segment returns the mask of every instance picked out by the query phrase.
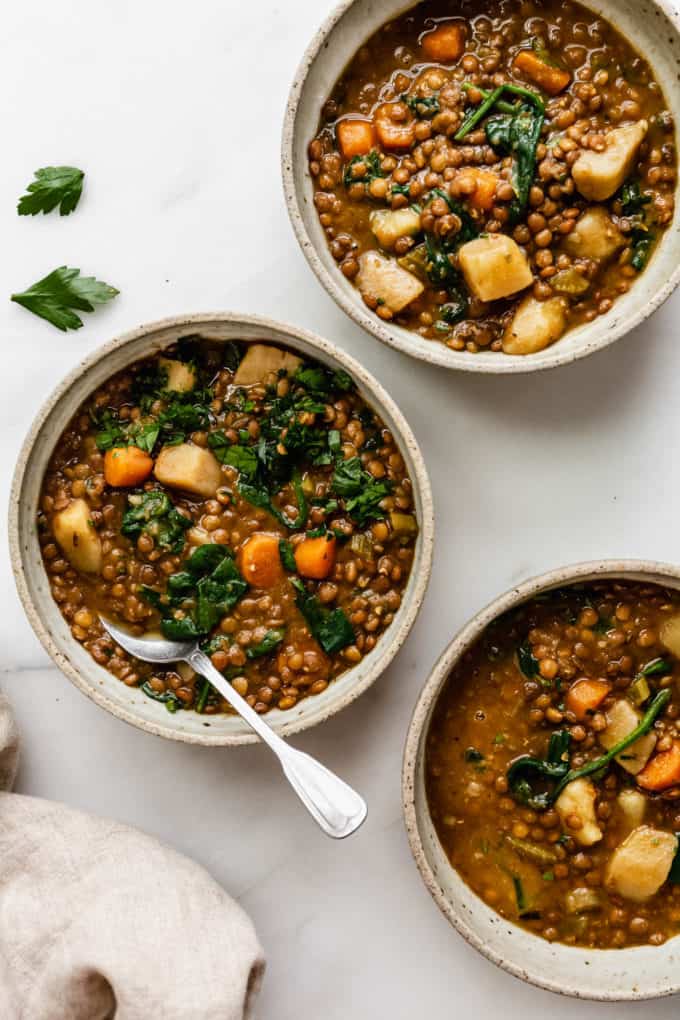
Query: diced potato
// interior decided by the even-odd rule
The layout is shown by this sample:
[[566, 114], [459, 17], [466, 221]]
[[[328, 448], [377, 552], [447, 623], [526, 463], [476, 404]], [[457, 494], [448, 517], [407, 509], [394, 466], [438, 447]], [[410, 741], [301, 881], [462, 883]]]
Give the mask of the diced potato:
[[301, 358], [289, 352], [273, 346], [258, 344], [250, 344], [238, 368], [234, 378], [234, 385], [239, 386], [247, 386], [265, 381], [269, 376], [276, 375], [282, 370], [292, 376], [303, 362]]
[[639, 147], [647, 132], [648, 124], [644, 119], [638, 122], [613, 129], [605, 137], [605, 149], [601, 152], [586, 150], [581, 154], [572, 167], [572, 175], [577, 189], [585, 198], [595, 201], [604, 201], [614, 194], [621, 186], [633, 168]]
[[55, 537], [65, 556], [75, 569], [88, 573], [98, 573], [101, 567], [102, 553], [101, 540], [93, 525], [90, 507], [84, 499], [77, 498], [71, 501], [67, 507], [54, 515], [52, 524]]
[[630, 788], [625, 788], [617, 795], [617, 803], [623, 819], [627, 827], [632, 830], [640, 825], [644, 819], [647, 803], [646, 797], [637, 790]]
[[167, 374], [167, 390], [175, 392], [188, 392], [194, 389], [196, 382], [196, 372], [194, 367], [178, 360], [161, 357], [159, 360], [159, 365]]
[[596, 206], [585, 211], [577, 221], [574, 228], [564, 241], [564, 248], [570, 254], [578, 257], [602, 260], [608, 260], [626, 244], [626, 239], [613, 221], [604, 207]]
[[219, 463], [209, 450], [189, 443], [183, 443], [178, 445], [164, 447], [159, 454], [154, 467], [155, 476], [161, 484], [205, 497], [214, 496], [222, 481], [222, 475]]
[[517, 293], [531, 284], [533, 277], [526, 257], [513, 239], [504, 234], [490, 234], [465, 243], [459, 250], [459, 263], [469, 289], [482, 301], [491, 301]]
[[[622, 699], [615, 703], [606, 714], [607, 726], [599, 735], [600, 741], [604, 748], [609, 750], [630, 734], [639, 724], [641, 716], [628, 700]], [[641, 737], [617, 756], [616, 760], [620, 766], [634, 776], [641, 771], [654, 750], [657, 738], [653, 732], [649, 732]]]
[[531, 295], [527, 295], [520, 304], [505, 331], [502, 343], [503, 351], [511, 355], [526, 355], [538, 352], [558, 340], [564, 331], [566, 324], [566, 300], [559, 296], [543, 301], [538, 301]]
[[595, 889], [586, 886], [579, 887], [567, 893], [565, 900], [565, 907], [567, 914], [579, 914], [590, 912], [598, 911], [602, 909], [602, 898], [600, 893]]
[[667, 879], [677, 848], [677, 838], [674, 834], [642, 825], [634, 829], [614, 851], [605, 872], [605, 884], [608, 889], [627, 899], [637, 902], [643, 902], [653, 896]]
[[680, 658], [680, 615], [675, 615], [667, 618], [661, 625], [659, 631], [660, 642], [675, 656]]
[[[597, 822], [595, 808], [596, 790], [592, 782], [585, 778], [578, 778], [567, 784], [555, 803], [555, 809], [559, 815], [565, 829], [581, 846], [590, 846], [602, 839], [602, 831]], [[574, 829], [570, 823], [577, 817], [581, 819], [581, 827]]]
[[409, 207], [396, 210], [383, 209], [374, 211], [370, 214], [369, 221], [371, 229], [382, 248], [388, 249], [392, 248], [397, 240], [403, 236], [412, 236], [419, 232], [421, 223], [420, 213], [414, 209]]
[[419, 296], [424, 290], [423, 284], [411, 273], [404, 269], [393, 259], [374, 252], [365, 252], [359, 259], [360, 269], [355, 280], [362, 296], [374, 299], [385, 304], [392, 312], [399, 312]]

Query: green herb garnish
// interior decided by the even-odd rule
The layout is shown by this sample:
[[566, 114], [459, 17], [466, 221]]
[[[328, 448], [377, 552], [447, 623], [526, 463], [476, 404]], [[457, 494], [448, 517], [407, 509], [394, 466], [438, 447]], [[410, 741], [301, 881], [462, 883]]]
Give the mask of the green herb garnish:
[[62, 331], [74, 330], [82, 327], [83, 323], [76, 311], [94, 312], [95, 306], [111, 300], [120, 292], [111, 286], [92, 277], [81, 277], [79, 269], [61, 266], [34, 284], [25, 291], [11, 295], [11, 299], [36, 315], [45, 319]]
[[297, 578], [292, 578], [291, 582], [296, 592], [296, 604], [309, 626], [313, 636], [327, 654], [332, 654], [343, 649], [354, 642], [355, 638], [354, 631], [350, 622], [344, 611], [340, 607], [330, 610], [324, 606], [316, 596], [308, 593], [302, 581]]
[[175, 553], [182, 552], [185, 540], [185, 531], [191, 527], [191, 520], [179, 512], [172, 504], [167, 494], [159, 490], [153, 490], [146, 492], [128, 494], [128, 508], [124, 514], [121, 526], [121, 534], [135, 540], [144, 532], [152, 536], [157, 546]]
[[153, 700], [164, 704], [168, 712], [173, 714], [184, 707], [182, 702], [173, 691], [156, 692], [150, 685], [148, 680], [141, 684], [139, 689], [148, 697]]
[[260, 642], [255, 645], [248, 648], [246, 654], [248, 659], [253, 660], [270, 654], [279, 647], [285, 636], [285, 630], [281, 629], [269, 629]]
[[39, 213], [47, 214], [58, 206], [61, 217], [69, 215], [76, 207], [81, 196], [84, 176], [84, 172], [78, 168], [66, 166], [40, 168], [34, 172], [35, 180], [28, 185], [26, 194], [19, 199], [17, 208], [18, 214], [35, 216]]

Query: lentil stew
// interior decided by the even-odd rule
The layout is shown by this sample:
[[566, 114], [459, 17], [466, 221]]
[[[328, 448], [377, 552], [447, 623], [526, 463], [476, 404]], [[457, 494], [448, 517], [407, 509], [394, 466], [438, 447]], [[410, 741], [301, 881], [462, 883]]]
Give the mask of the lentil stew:
[[455, 666], [435, 706], [426, 742], [425, 777], [430, 814], [444, 852], [466, 883], [501, 916], [548, 940], [601, 949], [660, 944], [680, 933], [680, 697], [680, 592], [655, 585], [632, 582], [602, 581], [575, 585], [542, 594], [495, 620]]
[[398, 612], [412, 564], [418, 533], [411, 482], [393, 436], [359, 394], [350, 376], [279, 347], [260, 343], [215, 343], [192, 335], [157, 356], [141, 360], [109, 380], [82, 405], [58, 441], [43, 479], [37, 525], [43, 558], [52, 593], [73, 634], [98, 663], [172, 712], [188, 708], [205, 715], [232, 711], [208, 682], [184, 666], [160, 671], [127, 655], [102, 629], [100, 611], [142, 634], [156, 629], [172, 640], [198, 639], [216, 665], [257, 712], [290, 709], [306, 696], [318, 694], [374, 648]]
[[491, 15], [482, 0], [427, 0], [380, 28], [355, 55], [326, 102], [308, 154], [316, 208], [334, 260], [376, 315], [460, 352], [486, 351], [528, 356], [556, 342], [568, 330], [606, 314], [633, 285], [674, 216], [676, 150], [673, 119], [650, 65], [612, 25], [572, 0], [501, 0]]

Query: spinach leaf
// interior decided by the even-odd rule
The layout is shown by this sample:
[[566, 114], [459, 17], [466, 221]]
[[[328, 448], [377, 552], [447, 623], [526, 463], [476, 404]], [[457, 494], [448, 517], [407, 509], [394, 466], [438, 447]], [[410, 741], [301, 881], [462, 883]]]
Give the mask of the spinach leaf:
[[208, 445], [218, 460], [222, 463], [236, 468], [241, 475], [251, 478], [256, 475], [258, 468], [258, 458], [256, 448], [252, 446], [236, 445], [231, 444], [223, 431], [209, 432], [208, 439]]
[[391, 492], [391, 483], [387, 481], [379, 481], [362, 468], [360, 457], [356, 456], [340, 463], [336, 468], [331, 480], [331, 492], [344, 499], [344, 509], [360, 527], [372, 520], [384, 517], [385, 513], [378, 504]]
[[[234, 606], [249, 587], [238, 571], [231, 552], [224, 545], [206, 544], [196, 548], [186, 562], [186, 569], [169, 577], [167, 584], [167, 600], [155, 589], [140, 585], [139, 594], [161, 613], [161, 631], [168, 639], [181, 641], [192, 640], [209, 633], [213, 628]], [[182, 606], [185, 615], [179, 618], [172, 614], [177, 605]]]
[[317, 596], [308, 593], [302, 581], [297, 578], [292, 578], [290, 583], [294, 586], [296, 593], [296, 603], [301, 613], [307, 622], [313, 636], [327, 654], [332, 654], [346, 647], [354, 642], [355, 637], [353, 628], [347, 616], [340, 607], [330, 610], [321, 603]]
[[668, 882], [674, 885], [680, 884], [680, 834], [676, 832], [677, 847], [667, 879]]
[[488, 119], [485, 130], [488, 142], [499, 154], [513, 156], [513, 185], [515, 196], [510, 205], [510, 223], [517, 223], [527, 208], [530, 190], [535, 176], [537, 147], [539, 143], [545, 115], [534, 103], [522, 103], [515, 114], [502, 114]]
[[158, 546], [176, 553], [181, 552], [185, 539], [184, 532], [191, 527], [191, 520], [177, 511], [166, 494], [157, 489], [141, 493], [132, 493], [128, 495], [128, 508], [124, 514], [121, 526], [121, 533], [132, 539], [137, 539], [143, 531], [152, 536]]
[[297, 567], [294, 555], [294, 551], [291, 543], [282, 538], [279, 543], [279, 554], [281, 562], [285, 570], [293, 573], [297, 573]]
[[[553, 804], [567, 784], [579, 778], [604, 775], [610, 763], [637, 740], [651, 730], [656, 720], [671, 699], [672, 693], [667, 687], [657, 693], [637, 726], [604, 754], [579, 768], [571, 769], [568, 762], [570, 735], [568, 731], [557, 731], [551, 736], [546, 759], [542, 760], [526, 755], [521, 756], [512, 762], [506, 774], [511, 795], [515, 800], [536, 810], [542, 810]], [[548, 788], [538, 790], [535, 785], [537, 781]]]
[[427, 97], [405, 94], [401, 95], [401, 101], [405, 103], [416, 117], [420, 119], [430, 119], [440, 112], [439, 92], [438, 91]]
[[164, 704], [168, 712], [173, 713], [184, 708], [183, 703], [173, 691], [165, 691], [161, 693], [155, 691], [150, 685], [148, 680], [141, 684], [139, 689], [148, 697], [153, 700]]
[[639, 180], [635, 179], [630, 179], [624, 183], [616, 197], [621, 203], [623, 215], [630, 216], [643, 213], [645, 205], [651, 203], [651, 197], [642, 193]]
[[94, 421], [99, 429], [95, 439], [98, 448], [102, 453], [115, 447], [130, 446], [135, 446], [151, 454], [158, 439], [160, 427], [156, 421], [143, 422], [137, 421], [130, 422], [120, 420], [111, 410], [107, 410]]
[[645, 268], [650, 256], [654, 242], [655, 236], [643, 223], [633, 228], [631, 235], [631, 240], [633, 247], [633, 252], [630, 263], [633, 268], [638, 272]]
[[249, 648], [246, 653], [247, 658], [251, 660], [262, 657], [271, 653], [280, 645], [284, 638], [285, 634], [285, 630], [281, 629], [270, 629], [259, 643]]
[[343, 370], [332, 370], [320, 365], [312, 365], [304, 364], [295, 372], [294, 380], [310, 393], [316, 396], [329, 397], [336, 391], [349, 392], [354, 389], [354, 383], [350, 376]]
[[671, 674], [673, 670], [673, 666], [671, 662], [660, 657], [654, 659], [649, 662], [638, 672], [637, 676], [649, 677], [650, 676], [662, 676]]
[[517, 649], [518, 664], [521, 671], [527, 679], [532, 679], [539, 675], [539, 662], [533, 654], [531, 646], [529, 642], [525, 641]]
[[[362, 183], [367, 185], [377, 178], [383, 178], [385, 175], [381, 167], [381, 156], [376, 150], [372, 150], [369, 154], [354, 156], [346, 165], [343, 177], [343, 182], [346, 188], [355, 183]], [[353, 170], [359, 164], [365, 165], [366, 171], [361, 177], [355, 177]]]

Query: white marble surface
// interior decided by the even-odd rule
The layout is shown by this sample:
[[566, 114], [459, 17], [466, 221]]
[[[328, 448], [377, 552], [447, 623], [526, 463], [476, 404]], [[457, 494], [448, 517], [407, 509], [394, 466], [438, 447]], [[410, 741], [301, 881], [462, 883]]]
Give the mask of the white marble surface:
[[[25, 742], [19, 791], [53, 798], [143, 827], [206, 865], [254, 917], [270, 961], [260, 1009], [263, 1020], [408, 1020], [465, 1014], [493, 1020], [504, 1010], [531, 1020], [607, 1017], [659, 1020], [671, 1016], [671, 1003], [597, 1007], [551, 996], [510, 978], [475, 954], [450, 928], [430, 900], [410, 859], [400, 815], [399, 779], [401, 750], [409, 715], [428, 668], [456, 628], [475, 610], [518, 579], [569, 561], [608, 556], [679, 558], [676, 452], [680, 435], [677, 393], [680, 294], [634, 334], [598, 356], [552, 374], [499, 379], [447, 374], [392, 353], [351, 325], [317, 284], [297, 248], [284, 209], [278, 170], [279, 131], [287, 90], [302, 51], [331, 4], [330, 0], [264, 0], [256, 5], [228, 0], [119, 0], [114, 4], [84, 0], [10, 0], [3, 7], [1, 108], [4, 136], [0, 212], [2, 280], [7, 295], [66, 262], [117, 285], [122, 296], [67, 336], [6, 301], [0, 305], [4, 359], [0, 436], [2, 487], [6, 494], [19, 445], [42, 399], [81, 355], [122, 330], [173, 313], [231, 308], [259, 312], [314, 328], [362, 359], [400, 403], [422, 445], [433, 481], [438, 523], [436, 563], [424, 611], [389, 674], [344, 714], [297, 740], [362, 790], [370, 803], [369, 819], [358, 836], [338, 846], [315, 830], [262, 750], [208, 751], [167, 743], [127, 727], [90, 704], [52, 667], [30, 629], [17, 600], [3, 542], [1, 638], [3, 684], [16, 707]], [[86, 194], [71, 218], [18, 219], [14, 203], [36, 167], [64, 162], [87, 170]]]

